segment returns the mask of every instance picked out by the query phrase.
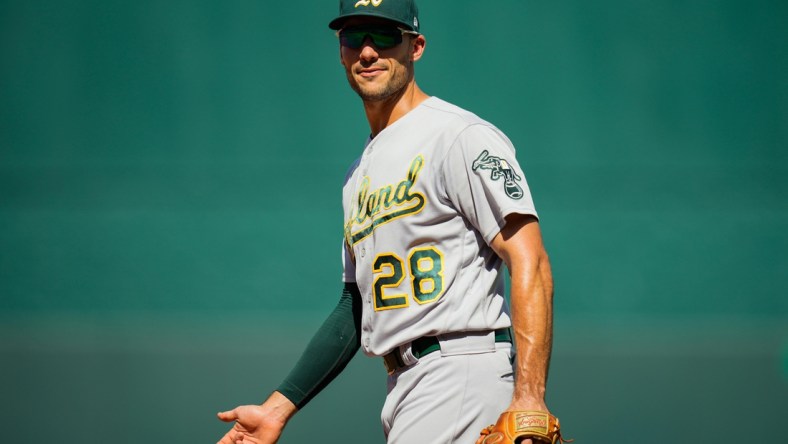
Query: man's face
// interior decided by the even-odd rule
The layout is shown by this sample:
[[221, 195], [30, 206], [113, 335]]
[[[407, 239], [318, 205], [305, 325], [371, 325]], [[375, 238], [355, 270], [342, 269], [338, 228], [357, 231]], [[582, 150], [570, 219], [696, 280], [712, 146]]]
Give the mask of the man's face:
[[[365, 101], [382, 101], [395, 96], [405, 89], [414, 76], [414, 62], [420, 56], [424, 41], [423, 37], [406, 34], [402, 36], [402, 42], [390, 48], [384, 49], [375, 44], [371, 38], [367, 36], [358, 48], [354, 48], [340, 44], [340, 54], [341, 62], [345, 69], [348, 81], [352, 89]], [[388, 21], [371, 18], [354, 18], [345, 23], [343, 29], [350, 30], [363, 28], [368, 29], [380, 28], [391, 32], [400, 33], [395, 24]]]

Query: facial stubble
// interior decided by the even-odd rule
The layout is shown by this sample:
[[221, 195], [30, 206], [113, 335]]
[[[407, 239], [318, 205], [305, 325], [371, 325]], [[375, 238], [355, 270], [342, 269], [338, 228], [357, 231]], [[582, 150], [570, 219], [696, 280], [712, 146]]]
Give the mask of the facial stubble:
[[387, 72], [390, 77], [386, 83], [378, 88], [366, 88], [357, 82], [351, 70], [346, 70], [347, 78], [350, 86], [359, 96], [364, 102], [374, 102], [383, 101], [400, 94], [404, 91], [413, 76], [413, 69], [414, 61], [408, 59], [402, 66], [403, 69], [389, 70]]

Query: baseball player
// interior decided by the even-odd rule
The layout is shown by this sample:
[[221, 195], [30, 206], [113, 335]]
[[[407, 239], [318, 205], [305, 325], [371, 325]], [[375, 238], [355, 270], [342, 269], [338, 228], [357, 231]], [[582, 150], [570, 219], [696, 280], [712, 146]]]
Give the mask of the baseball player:
[[[339, 36], [340, 59], [350, 86], [361, 97], [371, 131], [362, 153], [349, 170], [343, 189], [344, 227], [344, 289], [339, 302], [288, 377], [261, 406], [241, 406], [218, 415], [221, 420], [236, 423], [219, 443], [275, 443], [289, 419], [343, 370], [358, 349], [382, 361], [388, 374], [388, 392], [380, 419], [388, 443], [409, 444], [504, 442], [514, 433], [557, 426], [544, 401], [552, 334], [552, 277], [530, 192], [511, 142], [498, 128], [465, 110], [423, 92], [415, 82], [414, 65], [424, 54], [426, 41], [421, 32], [414, 0], [340, 0], [340, 15], [328, 24]], [[504, 412], [511, 412], [511, 431], [503, 433], [485, 426], [508, 417]], [[511, 274], [511, 311], [504, 298], [503, 264]], [[528, 444], [542, 436], [537, 433], [521, 433]]]

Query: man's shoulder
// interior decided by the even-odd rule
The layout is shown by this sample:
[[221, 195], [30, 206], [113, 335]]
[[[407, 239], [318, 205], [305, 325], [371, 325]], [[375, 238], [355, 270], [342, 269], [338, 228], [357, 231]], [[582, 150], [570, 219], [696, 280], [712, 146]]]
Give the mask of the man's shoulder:
[[431, 117], [423, 120], [428, 121], [432, 132], [439, 132], [449, 136], [453, 141], [464, 140], [468, 138], [483, 137], [493, 137], [506, 139], [505, 134], [493, 124], [483, 119], [474, 113], [451, 103], [445, 101], [436, 97], [432, 97], [423, 104]]
[[424, 102], [424, 107], [437, 119], [443, 121], [446, 125], [453, 126], [460, 128], [464, 128], [468, 126], [480, 124], [482, 125], [493, 126], [492, 124], [484, 120], [474, 113], [468, 110], [434, 96]]

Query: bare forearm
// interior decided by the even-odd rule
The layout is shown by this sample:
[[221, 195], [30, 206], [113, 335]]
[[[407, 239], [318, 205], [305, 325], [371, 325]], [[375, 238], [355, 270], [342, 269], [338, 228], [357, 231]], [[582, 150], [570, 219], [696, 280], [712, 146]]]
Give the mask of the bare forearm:
[[536, 408], [545, 409], [544, 401], [549, 364], [552, 346], [552, 309], [553, 283], [548, 257], [541, 251], [529, 261], [516, 265], [512, 272], [512, 289], [511, 293], [513, 326], [517, 355], [515, 363], [516, 371], [516, 379], [512, 407], [530, 409]]

